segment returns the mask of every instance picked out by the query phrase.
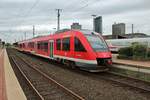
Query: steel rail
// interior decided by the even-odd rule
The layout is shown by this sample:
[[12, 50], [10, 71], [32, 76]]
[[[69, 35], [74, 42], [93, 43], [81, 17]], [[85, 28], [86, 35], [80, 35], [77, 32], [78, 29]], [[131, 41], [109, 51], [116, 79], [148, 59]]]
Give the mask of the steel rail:
[[22, 75], [32, 88], [39, 97], [41, 100], [44, 100], [43, 96], [41, 95], [31, 82], [24, 73], [21, 69], [17, 63], [17, 61], [13, 58], [15, 57], [11, 57], [11, 59], [21, 73]]
[[[17, 55], [15, 55], [19, 58], [31, 68], [38, 72], [39, 73], [44, 77], [49, 80], [50, 84], [52, 82], [56, 84], [58, 86], [63, 90], [68, 93], [68, 94], [73, 96], [76, 100], [85, 100], [85, 99], [71, 90], [67, 88], [61, 84], [59, 83], [55, 80], [50, 77], [40, 70], [34, 67], [32, 67], [33, 63], [32, 63], [29, 61], [28, 61]], [[34, 66], [38, 67], [38, 66], [34, 64]], [[29, 64], [29, 62], [30, 62], [30, 63]]]
[[[105, 80], [108, 80], [114, 82], [125, 85], [126, 86], [134, 88], [140, 90], [147, 92], [150, 92], [150, 89], [142, 88], [144, 87], [139, 87], [135, 85], [133, 85], [129, 83], [124, 82], [111, 78], [109, 78], [105, 76], [101, 76], [99, 77]], [[109, 72], [108, 72], [108, 74], [110, 74], [117, 75]], [[127, 78], [131, 78], [129, 77], [124, 77]], [[121, 76], [119, 77], [123, 77], [125, 76]], [[139, 79], [139, 81], [140, 81], [140, 80]]]
[[[101, 76], [99, 77], [105, 80], [108, 80], [114, 82], [119, 83], [123, 85], [137, 89], [142, 90], [146, 92], [150, 92], [150, 89], [147, 89], [142, 87], [138, 87], [135, 85], [131, 85], [133, 84], [123, 82], [112, 78], [112, 79], [107, 77], [107, 79], [105, 76]], [[113, 73], [108, 72], [108, 74], [113, 74]], [[28, 62], [30, 62], [32, 64], [34, 63], [30, 61], [28, 61]], [[23, 59], [22, 57], [21, 59]], [[35, 66], [37, 66], [36, 64]], [[128, 78], [127, 76], [126, 78]], [[116, 74], [114, 74], [114, 75], [115, 75]], [[122, 75], [122, 77], [123, 77], [123, 76]], [[130, 78], [130, 77], [129, 76], [129, 78]], [[82, 100], [82, 99], [81, 98], [81, 100]], [[28, 64], [28, 63], [27, 63], [27, 64]]]

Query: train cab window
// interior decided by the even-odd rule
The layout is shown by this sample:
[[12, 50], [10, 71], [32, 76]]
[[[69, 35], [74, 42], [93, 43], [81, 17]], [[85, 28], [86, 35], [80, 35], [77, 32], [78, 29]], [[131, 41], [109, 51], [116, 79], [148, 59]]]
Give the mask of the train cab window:
[[58, 39], [56, 41], [56, 50], [61, 50], [61, 41], [62, 40]]
[[75, 42], [74, 47], [75, 45], [75, 51], [80, 51], [85, 52], [86, 51], [80, 40], [76, 37], [75, 36], [74, 44]]
[[71, 50], [70, 49], [70, 38], [64, 38], [62, 41], [62, 50], [67, 51]]
[[94, 51], [98, 52], [103, 51], [108, 51], [108, 48], [106, 42], [101, 38], [97, 35], [86, 35], [86, 37], [87, 39]]

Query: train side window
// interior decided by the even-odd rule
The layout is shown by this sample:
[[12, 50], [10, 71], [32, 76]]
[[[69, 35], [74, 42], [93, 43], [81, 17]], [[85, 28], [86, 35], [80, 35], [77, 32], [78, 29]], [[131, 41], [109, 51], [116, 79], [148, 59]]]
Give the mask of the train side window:
[[38, 42], [37, 44], [37, 48], [40, 50], [47, 52], [48, 50], [48, 42], [46, 41], [44, 42]]
[[31, 42], [31, 48], [34, 48], [34, 42]]
[[29, 48], [34, 48], [34, 42], [29, 42], [28, 45]]
[[63, 39], [62, 40], [62, 50], [67, 51], [71, 50], [70, 49], [70, 38], [65, 38]]
[[40, 49], [40, 44], [38, 42], [37, 45], [38, 49]]
[[61, 50], [61, 41], [62, 40], [58, 39], [56, 41], [56, 50]]
[[23, 42], [23, 48], [25, 48], [25, 44]]
[[75, 38], [74, 43], [75, 49], [75, 51], [80, 51], [85, 52], [86, 51], [80, 40], [76, 37]]
[[48, 42], [44, 42], [44, 51], [47, 52], [48, 50]]
[[19, 47], [22, 48], [22, 44], [19, 44]]

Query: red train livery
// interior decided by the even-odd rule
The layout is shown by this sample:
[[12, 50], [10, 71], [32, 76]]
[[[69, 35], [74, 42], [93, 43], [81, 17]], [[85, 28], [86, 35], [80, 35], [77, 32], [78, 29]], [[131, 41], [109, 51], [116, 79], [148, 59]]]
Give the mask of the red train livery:
[[105, 71], [109, 69], [109, 67], [112, 63], [111, 57], [111, 53], [105, 41], [100, 34], [92, 31], [86, 30], [60, 30], [62, 31], [57, 31], [55, 34], [41, 37], [38, 37], [31, 39], [19, 42], [18, 43], [20, 50], [26, 51], [36, 55], [52, 59], [62, 62], [68, 65], [69, 66], [74, 67], [78, 66], [79, 68], [93, 72]]

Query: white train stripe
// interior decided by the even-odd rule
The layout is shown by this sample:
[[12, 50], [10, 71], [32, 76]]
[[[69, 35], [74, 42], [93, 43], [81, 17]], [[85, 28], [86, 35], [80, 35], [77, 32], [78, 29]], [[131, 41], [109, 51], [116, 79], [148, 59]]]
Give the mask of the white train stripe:
[[42, 57], [50, 59], [50, 57], [48, 56], [43, 55], [35, 53], [32, 53], [32, 54]]
[[69, 60], [78, 62], [82, 63], [93, 64], [97, 64], [97, 61], [95, 60], [90, 60], [80, 59], [68, 57], [58, 55], [54, 55], [54, 57], [59, 58], [68, 59]]
[[[56, 58], [60, 58], [69, 60], [78, 62], [82, 63], [93, 64], [97, 64], [97, 61], [95, 60], [87, 60], [74, 58], [66, 57], [65, 56], [53, 55], [55, 59]], [[46, 58], [53, 59], [51, 57], [39, 54], [35, 53], [32, 53], [32, 54]], [[31, 53], [31, 52], [30, 51], [30, 53]]]

